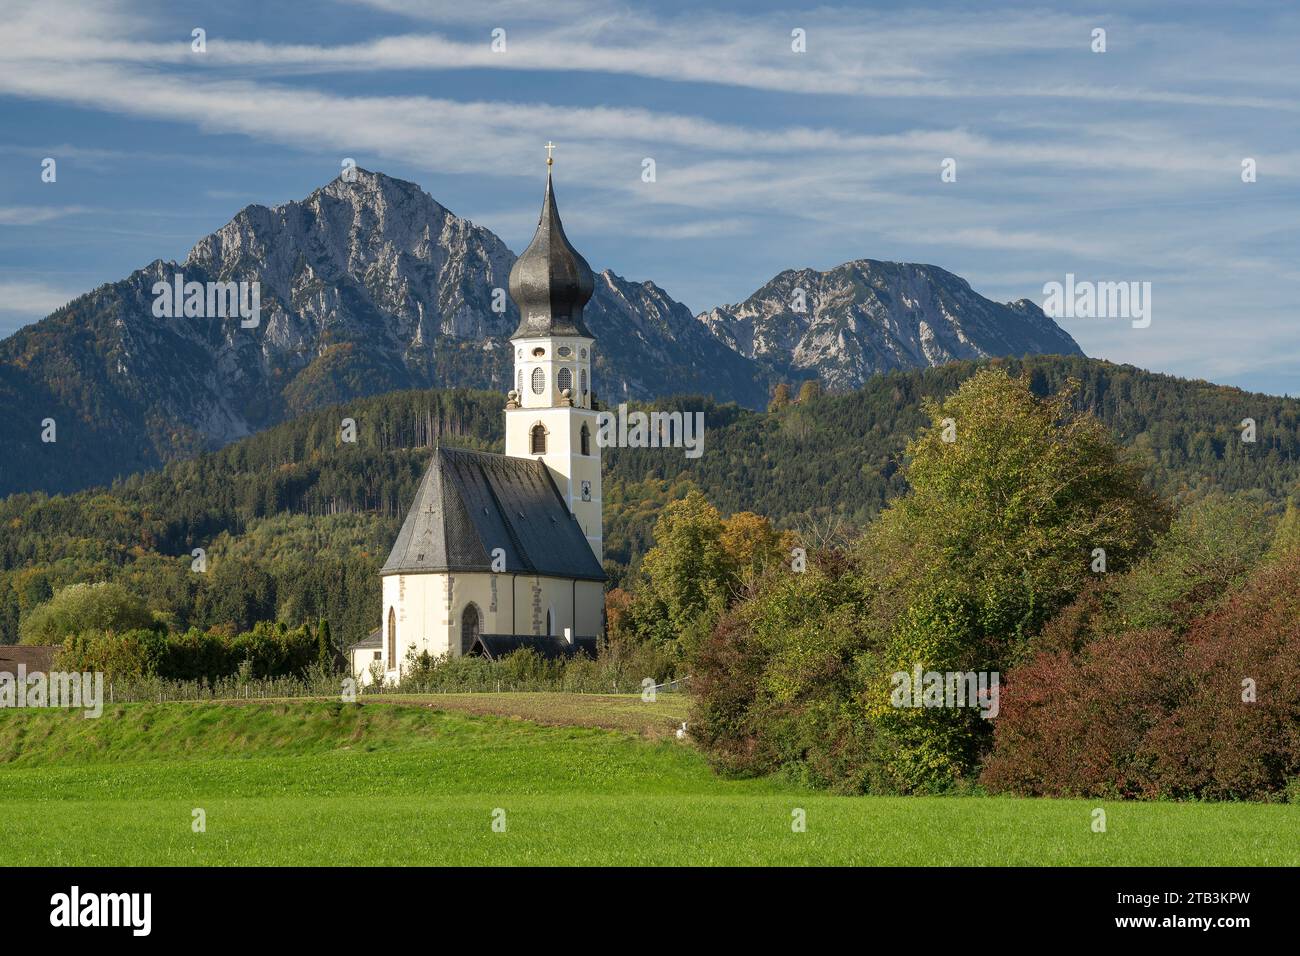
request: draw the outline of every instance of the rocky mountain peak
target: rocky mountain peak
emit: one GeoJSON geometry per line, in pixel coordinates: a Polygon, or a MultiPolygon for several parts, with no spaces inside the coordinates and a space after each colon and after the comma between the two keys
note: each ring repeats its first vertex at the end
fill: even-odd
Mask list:
{"type": "Polygon", "coordinates": [[[769,369],[777,377],[796,379],[818,377],[830,388],[860,387],[870,376],[891,369],[936,365],[959,359],[1031,354],[1083,354],[1075,341],[1026,299],[1013,304],[998,304],[974,292],[967,281],[939,266],[857,259],[824,271],[807,268],[782,271],[743,302],[703,312],[696,318],[729,348],[769,369]]]}

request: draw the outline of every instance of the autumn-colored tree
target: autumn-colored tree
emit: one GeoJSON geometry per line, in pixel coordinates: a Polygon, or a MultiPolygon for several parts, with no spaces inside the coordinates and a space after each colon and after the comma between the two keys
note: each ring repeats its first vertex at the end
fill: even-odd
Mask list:
{"type": "Polygon", "coordinates": [[[800,387],[798,398],[799,404],[807,404],[822,394],[820,381],[813,379],[804,381],[800,387]]]}
{"type": "Polygon", "coordinates": [[[794,546],[794,536],[788,532],[778,532],[766,517],[748,511],[737,513],[724,520],[720,541],[735,581],[740,584],[748,583],[768,568],[789,560],[790,551],[794,546]]]}
{"type": "Polygon", "coordinates": [[[1096,634],[1080,651],[1046,650],[1009,672],[1002,694],[1002,711],[996,723],[994,748],[980,779],[990,789],[1027,795],[1221,799],[1280,799],[1300,778],[1300,629],[1299,552],[1292,551],[1273,561],[1260,562],[1246,584],[1233,588],[1190,623],[1185,635],[1165,627],[1096,634]]]}
{"type": "Polygon", "coordinates": [[[931,423],[908,447],[908,494],[894,500],[848,554],[812,552],[806,573],[767,574],[702,645],[693,663],[700,741],[720,766],[761,772],[771,761],[814,783],[851,790],[919,791],[944,789],[972,778],[989,743],[991,722],[978,706],[924,708],[896,707],[891,694],[894,673],[921,671],[1001,673],[1020,654],[1046,619],[1093,579],[1093,553],[1105,548],[1110,566],[1121,569],[1142,554],[1165,521],[1164,511],[1100,423],[1072,408],[1070,391],[1040,399],[1027,381],[991,369],[974,375],[943,403],[928,406],[931,423]]]}
{"type": "Polygon", "coordinates": [[[784,382],[776,384],[768,408],[769,412],[775,411],[787,406],[790,404],[791,399],[789,386],[784,382]]]}
{"type": "Polygon", "coordinates": [[[1094,576],[1095,557],[1104,553],[1109,570],[1119,570],[1143,554],[1168,518],[1162,506],[1142,481],[1139,468],[1123,459],[1117,442],[1095,418],[1072,408],[1073,387],[1043,399],[1033,393],[1029,381],[994,368],[977,373],[944,402],[927,404],[932,423],[908,446],[908,494],[890,503],[864,543],[882,570],[872,617],[880,649],[867,695],[869,710],[890,742],[887,758],[899,789],[912,790],[941,785],[971,771],[989,740],[989,722],[964,709],[902,709],[889,705],[890,675],[920,666],[924,672],[1002,671],[1026,651],[1029,639],[1094,576]]]}

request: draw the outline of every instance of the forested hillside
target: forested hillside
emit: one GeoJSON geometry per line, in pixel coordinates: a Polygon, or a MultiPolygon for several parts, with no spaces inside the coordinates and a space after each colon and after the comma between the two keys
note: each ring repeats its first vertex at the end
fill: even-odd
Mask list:
{"type": "MultiPolygon", "coordinates": [[[[379,620],[378,567],[386,556],[434,441],[500,451],[503,398],[493,392],[421,390],[392,393],[317,411],[214,452],[99,489],[63,496],[21,493],[0,501],[0,643],[16,641],[19,618],[65,583],[119,579],[179,627],[220,625],[243,629],[270,618],[293,623],[327,616],[344,642],[360,637],[379,620]],[[345,417],[356,421],[356,443],[340,440],[345,417]],[[196,547],[206,550],[207,571],[191,571],[196,547]]],[[[1300,402],[1079,358],[1048,357],[951,365],[879,376],[855,393],[816,396],[760,413],[699,398],[681,398],[656,404],[705,411],[707,429],[702,457],[688,460],[681,449],[605,450],[606,559],[621,565],[636,562],[650,544],[650,530],[662,505],[696,487],[725,513],[748,509],[768,516],[782,529],[864,523],[901,490],[900,457],[907,439],[926,421],[922,401],[947,395],[982,365],[995,364],[1030,375],[1036,391],[1044,395],[1072,376],[1082,382],[1078,402],[1099,416],[1144,464],[1148,480],[1167,497],[1186,499],[1213,490],[1255,490],[1279,504],[1300,479],[1300,402]],[[1256,442],[1241,442],[1241,421],[1255,420],[1256,442]]]]}

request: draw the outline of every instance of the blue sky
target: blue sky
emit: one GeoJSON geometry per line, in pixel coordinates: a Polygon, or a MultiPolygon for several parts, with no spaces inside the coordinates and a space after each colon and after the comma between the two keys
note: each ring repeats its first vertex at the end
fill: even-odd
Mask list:
{"type": "Polygon", "coordinates": [[[299,199],[338,174],[342,158],[418,183],[449,209],[493,230],[518,252],[530,237],[542,191],[545,141],[556,142],[556,189],[569,234],[594,267],[654,281],[696,310],[742,300],[780,270],[867,258],[930,262],[958,273],[989,298],[1044,300],[1043,283],[1077,279],[1152,282],[1152,324],[1140,329],[1121,319],[1061,320],[1089,355],[1273,393],[1300,394],[1300,68],[1300,12],[1293,3],[1054,5],[889,4],[621,3],[598,0],[423,2],[412,0],[319,0],[313,3],[0,2],[0,336],[85,291],[159,258],[177,258],[246,205],[299,199]],[[41,183],[41,159],[57,159],[57,183],[41,183]],[[956,159],[957,182],[940,182],[940,163],[956,159]],[[207,52],[191,51],[193,28],[207,30],[207,52]],[[1241,161],[1256,160],[1258,181],[1242,183],[1241,161]],[[806,31],[806,53],[790,49],[793,29],[806,31]],[[1106,53],[1091,50],[1095,28],[1106,30],[1106,53]],[[640,178],[645,157],[656,161],[655,183],[640,178]],[[493,29],[505,30],[505,51],[491,50],[493,29]]]}

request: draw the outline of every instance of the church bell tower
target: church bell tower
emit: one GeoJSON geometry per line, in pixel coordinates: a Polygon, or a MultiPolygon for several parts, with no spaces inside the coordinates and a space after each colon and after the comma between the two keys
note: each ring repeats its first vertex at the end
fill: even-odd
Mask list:
{"type": "Polygon", "coordinates": [[[575,516],[598,562],[603,561],[600,450],[597,444],[597,416],[591,392],[594,338],[583,322],[582,311],[594,292],[594,278],[586,261],[570,244],[562,228],[551,181],[552,145],[548,143],[547,183],[536,235],[511,269],[508,288],[520,312],[520,324],[509,340],[514,351],[514,383],[506,408],[506,455],[514,457],[539,459],[546,464],[571,513],[575,516]]]}

